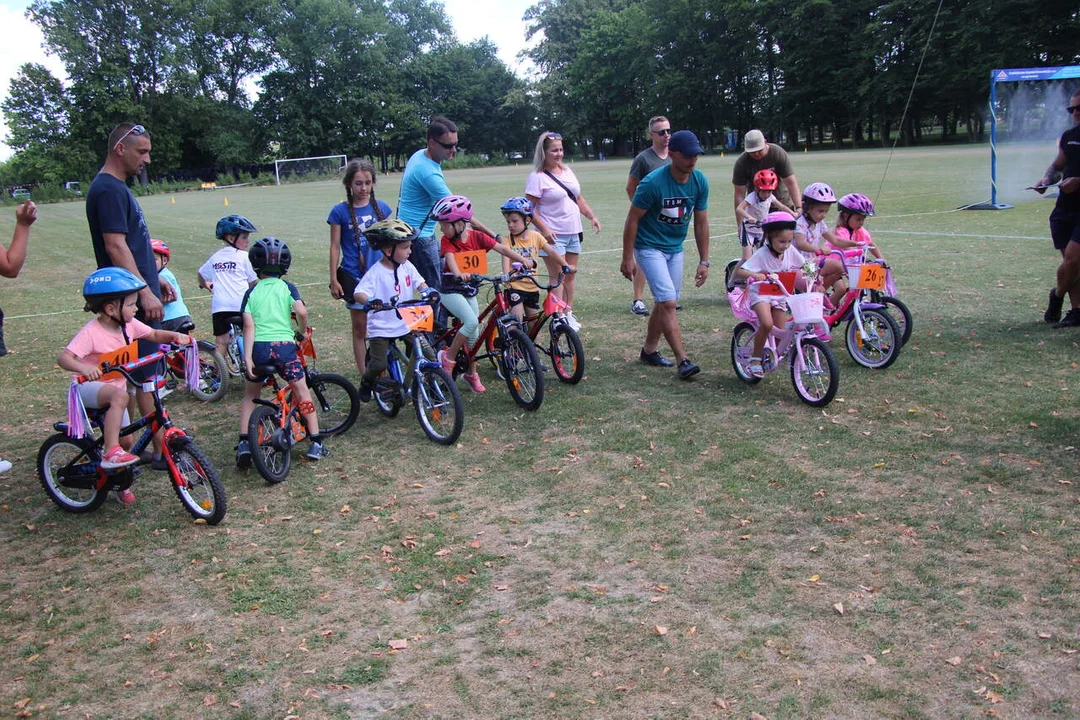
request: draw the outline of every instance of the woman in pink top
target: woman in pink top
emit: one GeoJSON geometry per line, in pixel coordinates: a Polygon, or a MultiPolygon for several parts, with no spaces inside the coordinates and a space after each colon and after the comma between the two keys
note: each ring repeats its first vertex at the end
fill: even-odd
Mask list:
{"type": "MultiPolygon", "coordinates": [[[[589,220],[595,233],[601,232],[601,223],[582,195],[580,185],[573,171],[563,164],[564,151],[562,136],[557,132],[544,131],[538,139],[533,160],[534,170],[527,179],[525,195],[534,205],[533,221],[537,229],[565,258],[568,265],[576,271],[583,237],[582,214],[589,220]]],[[[573,306],[576,274],[563,275],[563,284],[555,291],[569,305],[573,306]]],[[[554,264],[554,258],[545,255],[550,277],[557,277],[562,268],[554,264]]],[[[572,311],[567,311],[566,320],[577,331],[581,326],[572,311]]]]}

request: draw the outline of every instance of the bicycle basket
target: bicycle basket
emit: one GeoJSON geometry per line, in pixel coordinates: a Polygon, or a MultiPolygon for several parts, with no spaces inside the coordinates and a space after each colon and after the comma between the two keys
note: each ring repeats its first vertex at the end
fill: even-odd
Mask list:
{"type": "Polygon", "coordinates": [[[798,323],[815,323],[823,320],[824,300],[824,293],[811,292],[802,294],[788,296],[786,299],[794,321],[798,323]]]}

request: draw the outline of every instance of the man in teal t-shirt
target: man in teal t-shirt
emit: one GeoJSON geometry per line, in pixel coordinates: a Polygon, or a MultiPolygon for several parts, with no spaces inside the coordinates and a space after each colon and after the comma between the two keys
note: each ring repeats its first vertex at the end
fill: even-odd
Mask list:
{"type": "Polygon", "coordinates": [[[697,374],[700,368],[687,358],[676,314],[676,306],[681,286],[683,267],[683,246],[692,220],[699,261],[695,276],[695,287],[701,287],[707,279],[709,266],[709,232],[707,212],[709,185],[707,179],[695,166],[703,151],[696,134],[683,129],[671,135],[669,146],[670,164],[652,172],[643,179],[636,189],[624,228],[621,273],[628,279],[632,279],[637,266],[643,273],[654,297],[654,311],[650,315],[644,344],[640,354],[641,361],[651,366],[670,367],[677,364],[678,376],[685,380],[697,374]],[[661,355],[657,346],[662,335],[677,359],[675,364],[661,355]]]}

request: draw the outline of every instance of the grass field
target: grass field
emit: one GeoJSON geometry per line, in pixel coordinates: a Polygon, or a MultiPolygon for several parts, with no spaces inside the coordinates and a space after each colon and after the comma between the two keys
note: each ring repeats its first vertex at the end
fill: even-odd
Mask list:
{"type": "MultiPolygon", "coordinates": [[[[954,212],[988,197],[985,148],[926,149],[897,152],[879,195],[886,151],[799,154],[794,160],[801,185],[818,180],[875,197],[881,215],[867,225],[896,271],[901,295],[915,313],[915,334],[891,369],[875,372],[856,366],[834,332],[842,389],[830,407],[816,411],[799,402],[783,372],[747,388],[734,377],[728,352],[733,319],[722,293],[722,264],[737,252],[729,181],[732,158],[705,157],[699,166],[712,181],[713,275],[703,289],[686,282],[680,318],[688,350],[703,372],[690,384],[637,362],[645,321],[629,314],[630,286],[618,273],[628,160],[574,165],[604,229],[584,245],[577,304],[588,361],[586,380],[572,388],[549,379],[546,401],[536,414],[518,411],[489,368],[481,368],[489,392],[466,396],[466,428],[457,447],[445,448],[425,440],[410,410],[389,421],[365,405],[356,428],[331,442],[332,457],[317,465],[297,463],[288,482],[274,487],[231,468],[240,392],[213,406],[173,396],[169,407],[217,463],[228,490],[229,515],[216,529],[193,524],[160,474],[143,474],[131,511],[111,502],[89,516],[66,515],[49,502],[35,476],[36,449],[64,413],[67,382],[53,358],[84,321],[78,288],[93,262],[82,204],[43,205],[23,277],[0,284],[10,356],[0,360],[0,455],[16,464],[0,481],[0,623],[0,708],[8,717],[542,718],[1073,717],[1080,715],[1080,539],[1077,532],[1077,331],[1049,329],[1040,318],[1057,261],[1046,234],[1050,200],[1029,200],[1006,212],[954,212]]],[[[152,232],[174,248],[174,268],[204,333],[209,327],[208,299],[195,289],[194,271],[217,247],[213,223],[225,212],[245,213],[263,232],[287,240],[296,255],[292,274],[311,308],[321,368],[353,376],[346,311],[329,299],[326,214],[342,194],[338,183],[146,197],[142,203],[152,232]]],[[[449,186],[472,197],[482,219],[498,227],[498,204],[523,189],[527,167],[450,172],[449,186]]],[[[395,205],[397,176],[380,179],[377,195],[395,205]]],[[[13,211],[0,218],[0,234],[10,239],[13,211]]]]}

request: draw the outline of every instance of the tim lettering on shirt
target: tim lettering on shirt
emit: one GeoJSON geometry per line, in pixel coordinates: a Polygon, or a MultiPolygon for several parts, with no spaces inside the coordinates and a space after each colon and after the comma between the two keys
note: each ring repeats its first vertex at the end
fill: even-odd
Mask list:
{"type": "Polygon", "coordinates": [[[658,216],[658,221],[675,225],[685,224],[688,213],[689,198],[683,197],[678,197],[674,198],[664,198],[662,201],[662,208],[658,216]]]}

